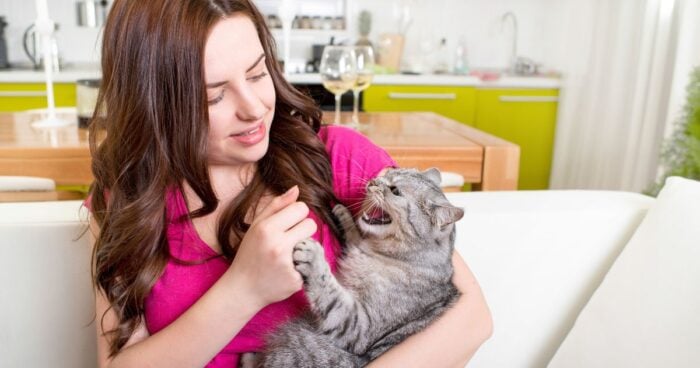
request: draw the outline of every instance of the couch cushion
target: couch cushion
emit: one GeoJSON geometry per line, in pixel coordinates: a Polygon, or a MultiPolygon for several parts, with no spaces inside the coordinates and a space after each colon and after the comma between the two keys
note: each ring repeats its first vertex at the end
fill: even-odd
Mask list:
{"type": "Polygon", "coordinates": [[[480,283],[494,318],[494,334],[475,355],[469,365],[470,368],[517,367],[543,367],[551,358],[573,324],[576,317],[640,222],[653,199],[634,193],[592,191],[520,191],[516,192],[493,192],[451,193],[447,195],[454,204],[465,207],[465,216],[458,224],[456,246],[480,283]]]}
{"type": "Polygon", "coordinates": [[[575,325],[548,366],[554,368],[596,367],[700,367],[700,266],[700,182],[679,178],[669,178],[652,208],[608,273],[602,283],[577,319],[575,325]]]}

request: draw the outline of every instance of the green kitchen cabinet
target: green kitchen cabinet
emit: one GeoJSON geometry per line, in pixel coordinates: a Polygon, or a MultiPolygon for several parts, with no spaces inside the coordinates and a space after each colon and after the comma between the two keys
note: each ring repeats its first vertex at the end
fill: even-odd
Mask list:
{"type": "MultiPolygon", "coordinates": [[[[0,112],[10,112],[47,107],[46,87],[45,83],[3,83],[0,83],[0,112]]],[[[54,83],[54,95],[56,106],[61,107],[67,107],[76,106],[76,87],[75,83],[54,83]]]]}
{"type": "Polygon", "coordinates": [[[472,87],[450,86],[427,86],[405,85],[373,85],[363,92],[363,109],[368,112],[399,111],[428,111],[437,113],[469,125],[474,125],[474,119],[476,96],[476,89],[472,87]]]}
{"type": "Polygon", "coordinates": [[[552,158],[556,122],[558,94],[558,89],[495,89],[485,88],[477,90],[476,101],[475,127],[479,129],[517,144],[521,147],[520,171],[518,188],[527,190],[548,189],[552,158]]]}

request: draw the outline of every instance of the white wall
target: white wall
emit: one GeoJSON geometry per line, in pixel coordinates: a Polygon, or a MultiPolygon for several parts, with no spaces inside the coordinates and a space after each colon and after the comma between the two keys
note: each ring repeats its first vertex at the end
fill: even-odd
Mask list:
{"type": "MultiPolygon", "coordinates": [[[[549,64],[547,49],[553,47],[551,35],[557,33],[551,20],[559,17],[554,8],[558,1],[554,0],[402,0],[411,5],[413,22],[406,36],[407,43],[404,53],[404,61],[409,63],[421,57],[421,43],[436,43],[442,37],[447,38],[450,51],[462,36],[466,40],[470,65],[474,67],[505,67],[508,63],[510,51],[511,33],[510,25],[503,29],[500,21],[502,14],[510,10],[517,15],[519,29],[518,46],[518,54],[532,58],[536,61],[549,64]]],[[[356,6],[358,10],[367,9],[373,13],[372,36],[384,32],[397,32],[398,22],[393,9],[400,0],[357,0],[356,6]]]]}
{"type": "MultiPolygon", "coordinates": [[[[48,4],[50,16],[60,26],[57,36],[61,56],[64,61],[71,62],[84,62],[97,63],[99,59],[99,29],[86,28],[77,26],[75,0],[49,0],[48,4]]],[[[8,45],[8,55],[11,63],[30,63],[22,47],[22,37],[25,29],[33,23],[35,16],[35,2],[28,0],[0,0],[0,15],[4,15],[9,24],[6,30],[6,38],[8,45]]]]}
{"type": "MultiPolygon", "coordinates": [[[[407,42],[403,59],[408,65],[421,60],[421,46],[436,45],[443,36],[447,39],[451,57],[455,43],[463,36],[466,41],[470,65],[474,67],[503,67],[507,65],[510,46],[510,28],[502,29],[499,22],[502,14],[507,11],[514,11],[518,18],[519,26],[518,48],[520,55],[530,57],[548,67],[557,67],[553,64],[557,59],[556,50],[567,40],[561,33],[562,19],[565,10],[558,0],[349,0],[351,17],[356,17],[359,11],[365,9],[373,12],[373,20],[371,38],[375,39],[381,32],[395,32],[398,27],[394,9],[395,5],[403,2],[411,4],[413,22],[407,33],[407,42]]],[[[49,0],[49,9],[51,16],[61,27],[58,33],[60,49],[64,60],[70,62],[99,62],[99,30],[76,27],[75,0],[49,0]]],[[[0,15],[5,15],[9,24],[6,34],[11,62],[28,62],[21,45],[22,32],[32,23],[34,16],[34,1],[0,0],[0,15]]],[[[293,58],[304,59],[310,56],[308,41],[296,41],[293,50],[293,58]]],[[[350,34],[354,37],[358,34],[354,28],[350,34]]],[[[326,41],[321,39],[314,42],[326,41]]]]}

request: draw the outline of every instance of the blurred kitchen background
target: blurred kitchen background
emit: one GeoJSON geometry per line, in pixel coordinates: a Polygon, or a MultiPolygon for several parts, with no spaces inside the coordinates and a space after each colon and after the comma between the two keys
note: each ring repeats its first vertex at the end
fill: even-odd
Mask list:
{"type": "MultiPolygon", "coordinates": [[[[644,191],[659,175],[661,143],[672,134],[674,123],[682,116],[692,69],[700,64],[700,0],[296,0],[289,42],[290,53],[286,65],[290,82],[311,92],[324,108],[332,108],[332,97],[324,91],[314,68],[324,44],[335,43],[351,44],[370,42],[377,50],[380,65],[371,87],[364,92],[361,107],[367,111],[432,111],[521,145],[520,189],[576,188],[644,191]],[[391,96],[412,96],[410,101],[392,101],[391,96]]],[[[54,58],[60,62],[60,72],[56,74],[57,104],[75,105],[76,79],[99,79],[100,24],[112,1],[80,0],[49,0],[49,14],[57,24],[54,58]]],[[[35,1],[0,0],[0,69],[0,89],[27,88],[33,82],[40,89],[44,74],[34,70],[23,43],[32,44],[29,29],[35,18],[35,1]]],[[[278,41],[278,55],[282,57],[284,40],[279,13],[281,0],[256,0],[278,41]]],[[[4,97],[0,102],[2,112],[31,107],[19,104],[26,100],[4,97]]],[[[347,109],[351,94],[345,94],[344,104],[347,109]]]]}
{"type": "MultiPolygon", "coordinates": [[[[518,30],[518,53],[548,68],[558,65],[568,42],[562,31],[584,23],[592,18],[593,14],[572,13],[567,5],[570,1],[542,0],[497,0],[493,1],[475,0],[299,0],[296,26],[313,27],[317,29],[295,29],[292,33],[292,71],[303,71],[303,65],[312,58],[311,45],[328,43],[331,36],[338,42],[355,42],[359,37],[358,20],[361,10],[371,13],[370,40],[375,43],[379,34],[405,32],[405,45],[402,61],[406,70],[416,69],[440,49],[441,40],[445,38],[449,64],[453,62],[454,49],[461,43],[466,46],[469,65],[476,68],[499,68],[508,66],[512,45],[513,30],[511,21],[502,22],[502,16],[509,11],[517,16],[518,30]],[[342,30],[330,29],[337,26],[339,17],[342,30]]],[[[73,0],[50,0],[49,5],[50,16],[58,25],[57,42],[62,62],[67,65],[74,63],[98,63],[99,57],[100,29],[79,26],[77,7],[81,2],[73,0]]],[[[34,1],[0,0],[0,16],[4,16],[8,24],[5,31],[9,62],[15,64],[29,63],[22,46],[23,34],[35,19],[34,1]]],[[[275,16],[280,0],[257,0],[257,4],[263,12],[275,16]]],[[[275,35],[281,37],[281,31],[275,35]]]]}

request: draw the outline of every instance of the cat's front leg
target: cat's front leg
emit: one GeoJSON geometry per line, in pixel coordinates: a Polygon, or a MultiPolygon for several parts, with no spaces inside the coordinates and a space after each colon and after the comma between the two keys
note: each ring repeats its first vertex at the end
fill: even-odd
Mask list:
{"type": "Polygon", "coordinates": [[[314,303],[328,286],[331,280],[335,280],[325,259],[323,246],[319,243],[312,239],[306,239],[294,245],[293,260],[295,265],[295,269],[301,274],[304,279],[304,289],[313,307],[314,303]]]}
{"type": "Polygon", "coordinates": [[[337,218],[344,232],[345,236],[345,244],[351,246],[360,242],[362,238],[358,230],[351,213],[348,208],[340,204],[336,204],[332,209],[333,213],[337,218]]]}
{"type": "Polygon", "coordinates": [[[342,286],[332,274],[324,256],[323,247],[311,238],[297,244],[294,249],[293,257],[297,271],[301,273],[304,278],[304,288],[313,312],[320,316],[318,328],[320,332],[334,337],[341,347],[359,355],[364,354],[372,343],[367,333],[371,324],[370,318],[365,309],[350,291],[342,286]]]}

